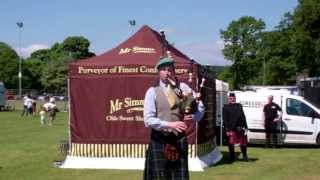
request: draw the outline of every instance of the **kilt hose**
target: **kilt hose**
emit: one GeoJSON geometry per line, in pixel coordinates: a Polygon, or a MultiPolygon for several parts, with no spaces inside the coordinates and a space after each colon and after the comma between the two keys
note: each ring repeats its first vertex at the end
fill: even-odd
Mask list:
{"type": "Polygon", "coordinates": [[[144,180],[185,180],[189,180],[188,163],[188,145],[186,136],[183,134],[176,135],[173,133],[167,133],[166,135],[159,131],[152,130],[151,134],[151,138],[148,149],[146,153],[146,157],[144,173],[144,180]],[[167,160],[165,154],[165,149],[167,143],[173,146],[178,150],[179,154],[179,158],[174,161],[167,160]]]}

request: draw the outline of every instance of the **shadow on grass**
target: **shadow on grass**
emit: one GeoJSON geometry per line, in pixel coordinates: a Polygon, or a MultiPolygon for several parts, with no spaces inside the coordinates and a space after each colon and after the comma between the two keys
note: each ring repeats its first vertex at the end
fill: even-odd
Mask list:
{"type": "Polygon", "coordinates": [[[221,151],[221,152],[223,156],[223,158],[216,164],[212,166],[226,165],[231,164],[235,162],[248,162],[246,163],[254,162],[260,159],[256,158],[254,158],[250,157],[250,153],[248,156],[249,157],[247,161],[242,159],[242,155],[241,152],[235,152],[236,159],[235,161],[231,161],[229,158],[229,152],[227,151],[221,151]]]}
{"type": "Polygon", "coordinates": [[[315,149],[319,148],[319,146],[310,144],[288,144],[282,145],[284,144],[278,145],[275,147],[273,147],[265,148],[265,145],[263,144],[249,144],[248,147],[255,147],[260,148],[258,147],[265,149],[279,149],[286,148],[291,149],[289,148],[300,149],[315,149]]]}
{"type": "Polygon", "coordinates": [[[54,121],[53,126],[65,126],[65,124],[61,122],[62,123],[56,122],[55,123],[54,121]]]}

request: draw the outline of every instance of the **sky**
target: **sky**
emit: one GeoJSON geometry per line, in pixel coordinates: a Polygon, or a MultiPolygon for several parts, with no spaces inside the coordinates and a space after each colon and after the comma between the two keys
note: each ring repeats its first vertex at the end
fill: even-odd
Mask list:
{"type": "Polygon", "coordinates": [[[220,30],[226,30],[231,21],[237,20],[243,16],[251,16],[263,20],[266,24],[266,30],[271,30],[277,26],[286,12],[293,12],[295,8],[298,4],[298,0],[201,0],[197,1],[193,0],[164,0],[160,1],[140,0],[117,0],[117,1],[97,0],[1,0],[0,9],[0,42],[4,42],[13,48],[23,57],[27,57],[34,51],[39,49],[50,48],[53,44],[57,42],[61,43],[66,38],[70,36],[82,36],[86,38],[90,41],[90,50],[98,55],[108,51],[127,39],[135,32],[144,25],[148,25],[155,30],[164,30],[168,41],[174,45],[185,54],[202,64],[208,65],[227,65],[231,63],[224,58],[221,51],[223,48],[223,41],[220,37],[220,30]],[[130,26],[129,20],[136,20],[136,26],[130,26]],[[21,29],[15,24],[22,21],[24,25],[21,29]],[[19,33],[21,40],[19,44],[19,33]]]}

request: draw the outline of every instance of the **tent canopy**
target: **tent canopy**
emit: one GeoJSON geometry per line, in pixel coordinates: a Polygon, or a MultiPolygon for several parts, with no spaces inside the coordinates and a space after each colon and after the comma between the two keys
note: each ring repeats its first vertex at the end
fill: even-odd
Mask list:
{"type": "MultiPolygon", "coordinates": [[[[101,66],[132,65],[146,65],[153,66],[157,63],[159,59],[163,54],[163,47],[167,42],[162,38],[160,34],[149,27],[145,25],[143,27],[127,40],[116,47],[107,52],[100,55],[83,60],[78,61],[72,64],[80,65],[101,66]]],[[[175,62],[178,66],[181,64],[189,64],[194,62],[191,59],[171,45],[167,44],[166,48],[170,53],[175,62]]]]}
{"type": "MultiPolygon", "coordinates": [[[[164,37],[147,26],[144,26],[127,40],[115,48],[101,55],[72,63],[69,65],[69,79],[71,122],[71,142],[84,143],[146,143],[148,139],[148,129],[144,127],[143,118],[143,101],[145,93],[150,86],[154,83],[157,77],[157,71],[154,66],[159,60],[165,50],[168,50],[174,61],[176,66],[175,70],[179,80],[186,82],[190,81],[189,86],[195,89],[197,76],[198,64],[172,46],[168,44],[164,37]],[[121,132],[126,129],[126,133],[121,132]]],[[[193,136],[193,143],[195,140],[195,136],[193,136]]]]}

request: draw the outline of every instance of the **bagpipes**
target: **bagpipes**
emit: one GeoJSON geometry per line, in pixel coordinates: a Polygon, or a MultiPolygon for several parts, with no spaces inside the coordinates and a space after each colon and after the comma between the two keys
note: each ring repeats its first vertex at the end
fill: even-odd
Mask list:
{"type": "MultiPolygon", "coordinates": [[[[197,110],[197,102],[200,97],[197,97],[205,83],[205,78],[202,78],[201,83],[195,97],[194,96],[192,91],[185,94],[182,91],[177,85],[175,81],[169,78],[168,79],[168,80],[170,84],[173,88],[173,90],[178,97],[180,101],[178,104],[179,104],[179,109],[181,114],[186,115],[192,114],[196,112],[197,110]]],[[[191,77],[189,80],[189,82],[191,81],[191,77]]]]}
{"type": "MultiPolygon", "coordinates": [[[[192,91],[185,94],[182,91],[179,87],[176,82],[169,78],[168,79],[168,80],[174,92],[178,97],[180,101],[178,104],[179,104],[179,110],[181,114],[185,115],[189,115],[195,113],[197,110],[197,102],[199,97],[194,97],[193,93],[192,91]]],[[[173,162],[181,158],[181,150],[177,144],[173,143],[174,144],[168,143],[165,146],[164,151],[164,155],[166,160],[173,162]]],[[[185,133],[187,134],[190,133],[194,126],[194,124],[192,121],[188,122],[185,121],[188,127],[185,133]]],[[[203,77],[199,88],[197,93],[199,93],[204,85],[205,81],[205,80],[203,77]]],[[[177,136],[177,132],[173,131],[177,136]]]]}

